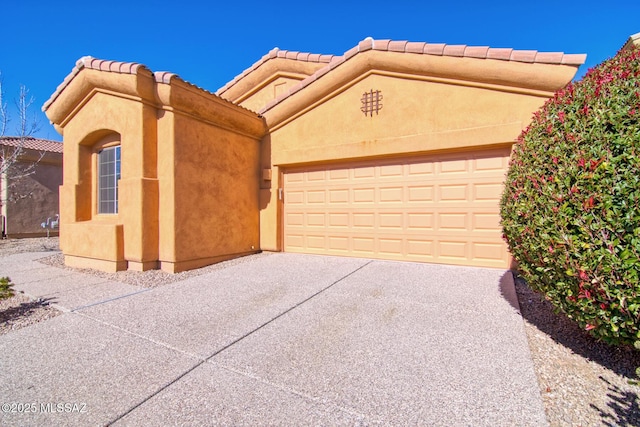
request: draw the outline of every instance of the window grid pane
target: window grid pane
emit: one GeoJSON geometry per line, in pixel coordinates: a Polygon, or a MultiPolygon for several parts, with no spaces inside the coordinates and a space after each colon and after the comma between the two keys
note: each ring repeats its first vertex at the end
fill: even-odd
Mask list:
{"type": "Polygon", "coordinates": [[[118,213],[118,181],[120,178],[120,146],[117,146],[104,149],[98,153],[98,213],[103,214],[114,214],[118,213]]]}

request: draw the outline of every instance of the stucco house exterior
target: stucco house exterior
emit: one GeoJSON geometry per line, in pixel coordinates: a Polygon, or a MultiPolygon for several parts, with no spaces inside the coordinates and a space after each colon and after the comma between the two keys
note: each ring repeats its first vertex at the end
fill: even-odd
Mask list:
{"type": "Polygon", "coordinates": [[[60,189],[61,210],[60,243],[67,265],[115,271],[156,269],[177,272],[264,250],[352,256],[476,266],[508,268],[511,262],[499,223],[499,202],[512,144],[539,107],[572,79],[587,55],[371,39],[367,38],[342,55],[323,55],[274,49],[215,93],[197,87],[168,72],[153,72],[141,64],[82,58],[42,108],[64,138],[64,181],[60,189]]]}
{"type": "Polygon", "coordinates": [[[0,140],[0,149],[3,153],[3,158],[9,158],[14,152],[17,156],[14,164],[0,174],[0,234],[4,237],[15,238],[46,236],[58,234],[59,210],[59,187],[62,183],[63,167],[63,143],[34,137],[16,137],[2,136],[0,140]]]}

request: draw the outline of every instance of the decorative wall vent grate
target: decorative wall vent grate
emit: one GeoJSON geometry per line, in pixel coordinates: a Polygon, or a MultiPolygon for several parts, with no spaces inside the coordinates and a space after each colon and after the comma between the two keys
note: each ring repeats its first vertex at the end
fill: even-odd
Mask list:
{"type": "Polygon", "coordinates": [[[380,90],[375,90],[375,92],[372,88],[369,92],[365,92],[362,97],[361,100],[362,103],[361,110],[366,116],[368,115],[372,118],[374,111],[378,116],[378,112],[383,108],[382,101],[383,97],[380,90]]]}

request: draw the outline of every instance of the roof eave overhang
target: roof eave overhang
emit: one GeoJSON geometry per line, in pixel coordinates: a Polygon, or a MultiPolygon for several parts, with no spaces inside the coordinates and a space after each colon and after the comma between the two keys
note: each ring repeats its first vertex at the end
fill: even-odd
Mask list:
{"type": "Polygon", "coordinates": [[[360,52],[346,60],[337,60],[305,80],[282,97],[261,111],[270,130],[275,130],[309,108],[327,98],[366,75],[377,73],[392,73],[397,75],[457,84],[474,85],[489,87],[494,89],[528,93],[541,96],[549,96],[569,83],[576,74],[579,64],[549,64],[541,62],[524,62],[466,57],[444,56],[373,50],[360,52]]]}
{"type": "Polygon", "coordinates": [[[161,72],[154,73],[142,65],[131,72],[114,72],[107,70],[90,68],[86,66],[77,66],[42,108],[44,112],[60,133],[65,126],[86,103],[97,93],[104,93],[149,105],[156,108],[194,117],[212,125],[221,127],[257,139],[261,138],[266,132],[264,121],[257,113],[246,109],[185,81],[173,73],[161,72]]]}
{"type": "Polygon", "coordinates": [[[154,83],[153,72],[141,66],[135,73],[117,73],[87,68],[82,68],[72,73],[71,78],[67,78],[52,97],[42,108],[49,119],[54,125],[63,127],[83,103],[95,92],[104,92],[147,102],[154,102],[154,83]]]}

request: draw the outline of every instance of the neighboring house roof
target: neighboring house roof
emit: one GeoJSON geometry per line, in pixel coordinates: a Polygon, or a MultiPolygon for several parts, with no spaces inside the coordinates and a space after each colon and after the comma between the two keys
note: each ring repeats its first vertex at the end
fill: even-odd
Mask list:
{"type": "MultiPolygon", "coordinates": [[[[484,46],[451,45],[436,43],[415,42],[386,40],[375,40],[369,37],[362,41],[356,46],[346,52],[341,56],[332,56],[324,55],[325,59],[329,58],[328,64],[297,84],[262,108],[258,113],[263,114],[288,97],[301,90],[333,69],[362,52],[373,50],[412,54],[458,57],[507,61],[516,62],[580,66],[586,61],[586,54],[565,54],[561,52],[540,52],[533,50],[516,50],[509,48],[492,48],[484,46]]],[[[260,61],[237,77],[232,82],[221,89],[218,93],[234,82],[238,81],[260,65],[273,57],[278,57],[276,51],[276,56],[271,54],[266,56],[260,61]]],[[[288,53],[293,59],[297,59],[293,53],[288,53]]]]}
{"type": "Polygon", "coordinates": [[[0,145],[18,147],[39,151],[47,152],[62,153],[63,151],[63,145],[61,142],[31,137],[19,137],[5,136],[0,138],[0,145]]]}

